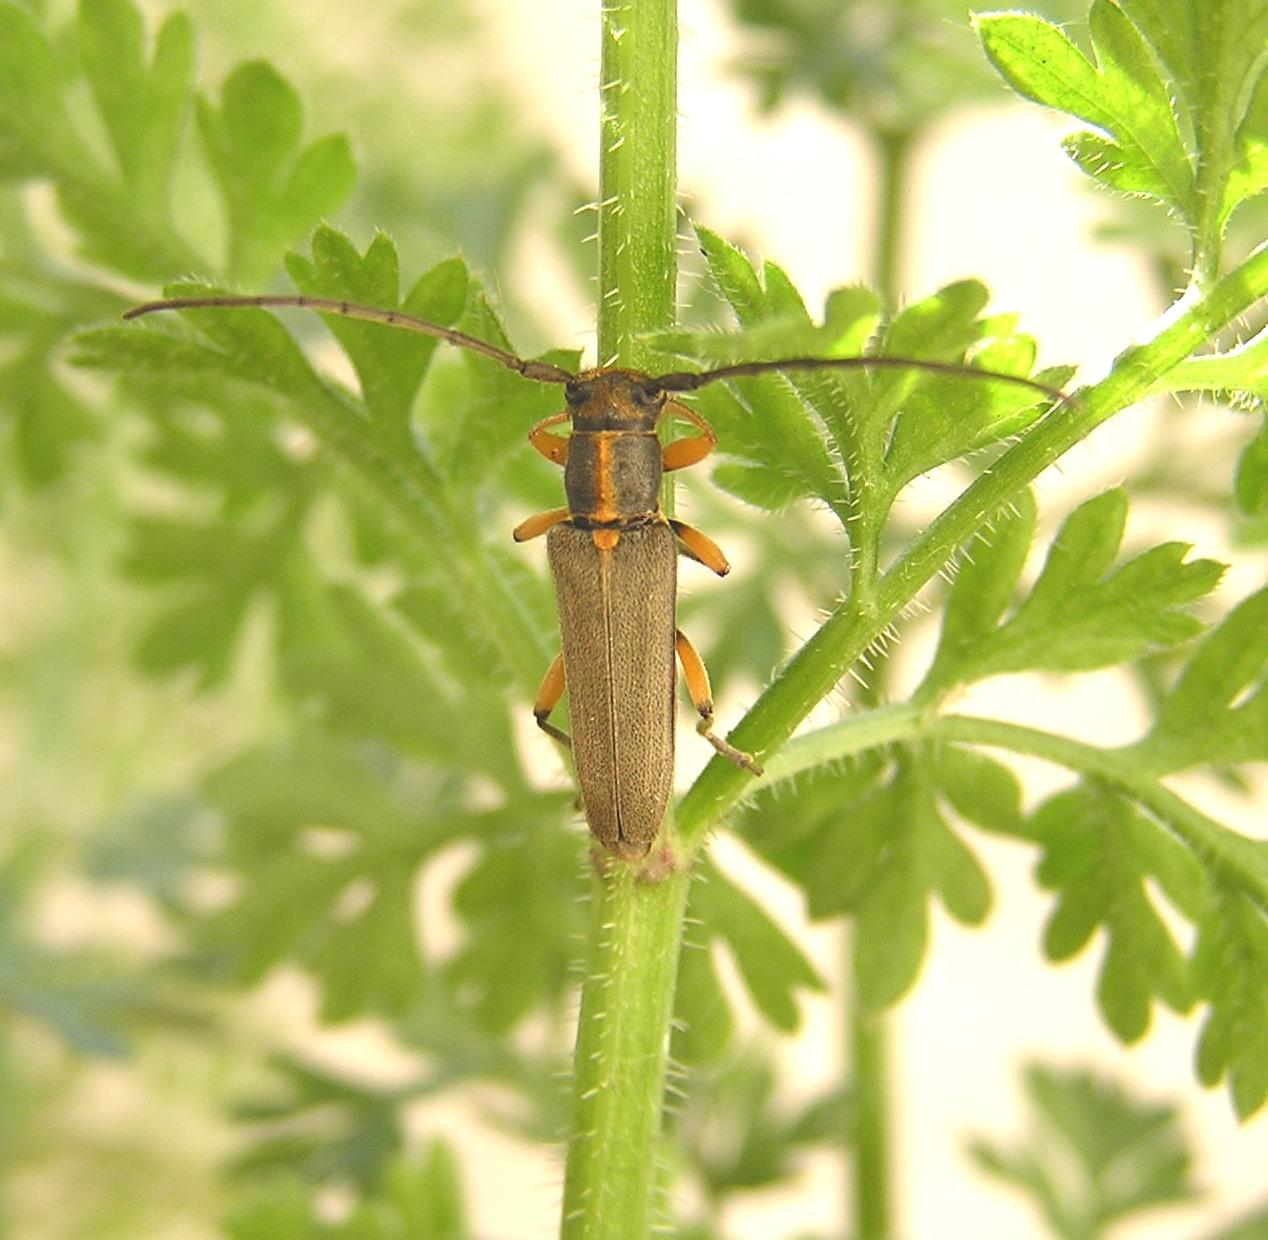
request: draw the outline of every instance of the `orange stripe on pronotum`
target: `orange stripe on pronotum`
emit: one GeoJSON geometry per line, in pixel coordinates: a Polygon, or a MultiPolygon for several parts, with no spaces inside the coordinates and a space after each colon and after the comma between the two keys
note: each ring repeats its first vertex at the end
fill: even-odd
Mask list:
{"type": "Polygon", "coordinates": [[[630,861],[645,856],[657,836],[671,793],[673,776],[675,661],[680,664],[699,719],[697,730],[724,758],[759,776],[757,760],[714,734],[711,692],[704,664],[675,621],[676,563],[680,547],[721,576],[730,570],[724,555],[707,535],[663,514],[659,499],[663,473],[699,463],[717,443],[708,422],[670,397],[722,381],[778,372],[907,369],[1022,385],[1058,402],[1070,402],[1061,392],[1035,380],[950,363],[894,357],[799,357],[731,364],[699,372],[672,372],[655,376],[620,368],[593,368],[575,374],[549,363],[522,359],[471,335],[402,313],[339,300],[297,295],[171,297],[139,305],[124,313],[127,320],[160,311],[226,308],[301,308],[421,333],[486,356],[534,382],[564,384],[565,410],[533,427],[529,443],[546,458],[563,466],[566,506],[527,518],[513,533],[518,542],[545,534],[559,605],[562,651],[544,676],[533,710],[541,728],[573,750],[583,806],[590,829],[607,850],[630,861]],[[656,429],[665,413],[691,421],[697,433],[662,447],[656,429]],[[566,690],[570,698],[573,731],[571,738],[550,722],[550,715],[566,690]],[[549,430],[567,420],[572,428],[566,438],[549,430]]]}

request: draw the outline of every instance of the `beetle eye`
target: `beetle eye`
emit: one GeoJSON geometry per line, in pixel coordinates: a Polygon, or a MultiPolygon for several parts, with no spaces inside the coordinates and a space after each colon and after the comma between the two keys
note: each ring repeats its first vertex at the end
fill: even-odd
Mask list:
{"type": "Polygon", "coordinates": [[[635,401],[642,406],[649,409],[657,408],[664,400],[664,392],[655,382],[648,382],[634,387],[633,394],[635,401]]]}
{"type": "Polygon", "coordinates": [[[579,379],[573,379],[566,382],[564,390],[566,402],[570,405],[579,404],[584,398],[587,386],[579,379]]]}

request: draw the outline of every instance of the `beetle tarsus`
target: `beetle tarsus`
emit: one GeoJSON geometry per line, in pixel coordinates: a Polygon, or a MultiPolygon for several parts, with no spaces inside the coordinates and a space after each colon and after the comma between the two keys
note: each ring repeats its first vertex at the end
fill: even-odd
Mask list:
{"type": "Polygon", "coordinates": [[[706,715],[702,715],[697,725],[698,734],[708,741],[719,754],[738,766],[759,777],[764,773],[763,769],[750,754],[737,748],[713,733],[713,716],[711,711],[706,715]]]}

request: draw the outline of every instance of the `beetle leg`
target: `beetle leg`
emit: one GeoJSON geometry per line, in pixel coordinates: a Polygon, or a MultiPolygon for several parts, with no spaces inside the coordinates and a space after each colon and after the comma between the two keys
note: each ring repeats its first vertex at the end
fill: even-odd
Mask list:
{"type": "Polygon", "coordinates": [[[756,775],[764,773],[751,755],[740,750],[713,734],[713,706],[708,675],[700,656],[680,629],[675,632],[675,645],[689,693],[700,718],[697,728],[698,733],[712,745],[717,752],[732,762],[756,775]]]}
{"type": "Polygon", "coordinates": [[[676,401],[668,401],[665,408],[674,415],[689,421],[702,431],[700,435],[677,440],[665,446],[662,450],[663,469],[667,472],[691,466],[702,460],[710,454],[716,445],[716,436],[710,424],[686,406],[676,401]]]}
{"type": "Polygon", "coordinates": [[[567,421],[570,415],[564,412],[545,419],[533,427],[529,434],[529,442],[539,453],[554,463],[562,466],[566,462],[569,442],[567,438],[549,433],[546,428],[567,421]]]}
{"type": "Polygon", "coordinates": [[[730,566],[724,554],[715,542],[701,531],[683,522],[670,518],[669,524],[675,535],[681,540],[690,556],[720,576],[729,574],[730,566]]]}
{"type": "Polygon", "coordinates": [[[569,517],[571,511],[565,507],[538,513],[521,522],[511,534],[515,542],[522,542],[538,537],[569,517]]]}
{"type": "Polygon", "coordinates": [[[569,735],[549,722],[549,716],[560,701],[565,689],[565,673],[562,653],[560,653],[550,665],[539,687],[533,710],[537,725],[549,735],[571,749],[571,739],[569,735]]]}

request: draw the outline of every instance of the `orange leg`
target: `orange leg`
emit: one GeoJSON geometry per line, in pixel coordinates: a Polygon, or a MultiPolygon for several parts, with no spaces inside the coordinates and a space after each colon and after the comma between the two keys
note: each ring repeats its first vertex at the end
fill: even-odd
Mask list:
{"type": "Polygon", "coordinates": [[[554,463],[562,466],[566,462],[568,451],[568,439],[548,432],[546,428],[567,421],[570,415],[566,411],[546,419],[534,426],[529,435],[529,442],[539,453],[554,463]]]}
{"type": "Polygon", "coordinates": [[[539,687],[533,710],[537,724],[546,733],[570,748],[571,740],[568,734],[549,722],[549,716],[560,701],[565,689],[565,673],[562,653],[557,656],[548,669],[539,687]]]}
{"type": "Polygon", "coordinates": [[[667,472],[691,466],[698,463],[710,454],[716,445],[716,435],[710,425],[686,406],[676,401],[669,401],[665,408],[674,415],[691,422],[701,430],[702,434],[675,441],[665,446],[662,451],[663,469],[667,472]]]}
{"type": "Polygon", "coordinates": [[[701,563],[720,576],[729,574],[730,566],[724,554],[715,542],[701,531],[683,522],[670,518],[669,524],[675,535],[681,540],[691,557],[701,563]]]}
{"type": "Polygon", "coordinates": [[[708,674],[699,655],[681,630],[676,630],[675,645],[689,693],[700,718],[697,728],[698,733],[712,745],[717,752],[735,764],[759,776],[764,772],[751,755],[739,750],[724,740],[713,735],[713,706],[708,674]]]}
{"type": "Polygon", "coordinates": [[[523,542],[540,536],[570,516],[570,510],[566,507],[536,513],[522,522],[511,533],[515,542],[523,542]]]}

